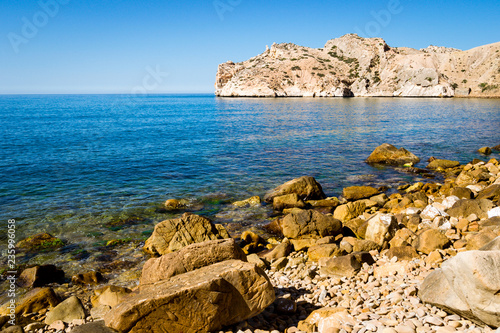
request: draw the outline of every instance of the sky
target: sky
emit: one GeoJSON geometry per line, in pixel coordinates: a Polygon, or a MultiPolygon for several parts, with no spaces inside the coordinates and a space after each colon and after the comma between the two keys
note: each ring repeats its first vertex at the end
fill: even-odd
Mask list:
{"type": "Polygon", "coordinates": [[[0,94],[77,94],[108,93],[130,94],[159,93],[212,93],[218,64],[231,60],[235,62],[246,60],[265,51],[267,45],[285,42],[316,48],[321,47],[329,40],[350,33],[356,33],[363,37],[381,37],[391,46],[406,46],[419,49],[432,45],[452,47],[464,50],[500,41],[500,0],[475,1],[445,0],[438,1],[418,0],[352,1],[238,0],[150,0],[143,2],[135,0],[38,0],[0,0],[0,94]]]}

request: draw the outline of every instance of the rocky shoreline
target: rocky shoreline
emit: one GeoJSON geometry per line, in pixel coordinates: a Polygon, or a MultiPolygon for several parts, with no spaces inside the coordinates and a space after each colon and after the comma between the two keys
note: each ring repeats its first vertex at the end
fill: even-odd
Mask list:
{"type": "MultiPolygon", "coordinates": [[[[500,165],[497,159],[475,160],[463,166],[455,161],[432,159],[424,169],[414,168],[419,158],[407,150],[384,144],[374,150],[365,162],[402,167],[418,173],[434,171],[444,174],[445,181],[401,185],[396,192],[387,196],[385,187],[355,186],[344,188],[341,197],[326,197],[320,184],[313,177],[299,177],[269,191],[262,199],[255,196],[232,204],[237,207],[272,205],[277,217],[264,228],[275,236],[265,238],[255,230],[244,231],[238,238],[232,238],[224,226],[215,224],[203,216],[187,213],[178,218],[160,222],[143,246],[142,264],[121,278],[121,283],[106,281],[106,274],[96,271],[78,273],[68,282],[63,271],[52,265],[29,267],[17,276],[17,286],[28,292],[15,303],[15,326],[9,324],[11,311],[6,303],[0,309],[0,332],[204,332],[384,332],[388,333],[443,332],[489,332],[500,326],[500,165]]],[[[39,234],[16,244],[20,247],[44,244],[58,246],[58,240],[47,234],[39,234]]],[[[183,210],[182,201],[171,199],[165,203],[167,209],[183,210]]],[[[485,147],[479,150],[485,158],[492,152],[485,147]]]]}

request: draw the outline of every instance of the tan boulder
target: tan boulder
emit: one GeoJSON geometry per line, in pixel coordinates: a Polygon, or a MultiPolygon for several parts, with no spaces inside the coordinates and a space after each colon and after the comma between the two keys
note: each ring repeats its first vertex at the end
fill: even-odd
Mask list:
{"type": "Polygon", "coordinates": [[[464,251],[443,263],[441,268],[430,273],[425,279],[419,289],[418,295],[422,301],[467,318],[475,322],[500,328],[500,299],[497,294],[500,289],[500,251],[464,251]]]}
{"type": "Polygon", "coordinates": [[[269,262],[273,262],[279,259],[283,258],[287,256],[292,252],[293,248],[293,247],[290,241],[286,238],[282,241],[282,242],[275,247],[269,252],[264,255],[263,258],[269,262]]]}
{"type": "Polygon", "coordinates": [[[246,255],[236,243],[234,239],[224,239],[222,240],[213,240],[192,244],[176,252],[166,254],[158,258],[152,258],[147,261],[143,267],[140,284],[146,284],[153,283],[206,266],[227,260],[236,259],[246,261],[246,255]]]}
{"type": "Polygon", "coordinates": [[[366,204],[362,201],[357,201],[353,202],[350,202],[346,204],[338,206],[335,210],[334,213],[334,217],[342,222],[346,222],[357,217],[363,213],[366,208],[366,204]]]}
{"type": "Polygon", "coordinates": [[[414,164],[419,163],[420,159],[412,153],[403,148],[398,149],[394,146],[390,144],[384,143],[375,149],[370,155],[367,159],[366,162],[370,164],[384,164],[395,165],[399,166],[410,163],[414,164]]]}
{"type": "Polygon", "coordinates": [[[80,300],[76,296],[72,296],[60,303],[46,314],[45,324],[49,325],[59,320],[65,323],[69,323],[76,319],[85,319],[86,317],[85,310],[80,300]]]}
{"type": "Polygon", "coordinates": [[[378,213],[370,218],[367,222],[367,228],[365,234],[365,239],[372,241],[376,243],[381,246],[386,242],[393,238],[396,231],[397,225],[396,218],[391,214],[386,214],[378,213]]]}
{"type": "Polygon", "coordinates": [[[475,200],[471,199],[463,199],[456,202],[451,208],[446,210],[446,213],[452,217],[461,218],[466,218],[473,214],[474,214],[481,219],[488,217],[487,213],[494,205],[490,200],[484,199],[475,200]]]}
{"type": "Polygon", "coordinates": [[[350,201],[355,201],[357,200],[369,198],[378,194],[379,194],[379,190],[373,187],[369,186],[350,186],[352,187],[347,187],[343,189],[342,196],[346,199],[350,201]]]}
{"type": "Polygon", "coordinates": [[[390,258],[397,257],[399,261],[400,260],[411,260],[415,258],[418,258],[418,254],[415,249],[411,246],[400,246],[398,247],[391,247],[386,254],[388,258],[392,259],[390,258]]]}
{"type": "Polygon", "coordinates": [[[419,234],[416,239],[416,244],[415,248],[420,252],[427,254],[429,254],[433,251],[439,249],[443,249],[449,245],[450,245],[450,240],[443,234],[439,230],[433,229],[428,229],[419,234]]]}
{"type": "Polygon", "coordinates": [[[372,256],[367,252],[356,252],[343,256],[331,258],[324,261],[320,268],[320,273],[325,276],[341,278],[344,277],[353,277],[361,268],[363,263],[366,262],[369,264],[373,264],[374,260],[372,256]]]}
{"type": "Polygon", "coordinates": [[[181,218],[163,221],[156,225],[152,235],[146,242],[143,250],[152,254],[161,255],[176,251],[191,244],[211,240],[229,238],[229,236],[223,227],[215,225],[208,219],[204,217],[188,213],[184,213],[181,218]]]}
{"type": "MultiPolygon", "coordinates": [[[[52,288],[35,288],[27,293],[17,304],[20,304],[16,307],[15,312],[16,316],[19,316],[31,313],[35,313],[45,309],[49,309],[58,305],[60,301],[58,296],[55,293],[52,288]]],[[[0,310],[0,315],[8,315],[10,312],[4,305],[0,310]]]]}
{"type": "Polygon", "coordinates": [[[261,200],[259,196],[254,196],[247,199],[239,201],[233,202],[232,205],[238,207],[257,206],[258,206],[261,204],[261,200]]]}
{"type": "Polygon", "coordinates": [[[264,197],[264,201],[272,204],[274,197],[293,193],[297,194],[300,199],[305,200],[318,200],[326,198],[321,186],[313,177],[307,176],[302,176],[304,177],[297,178],[287,182],[266,193],[264,197]]]}
{"type": "Polygon", "coordinates": [[[321,245],[316,245],[309,248],[308,251],[308,256],[311,261],[317,261],[321,258],[330,257],[342,256],[343,252],[339,247],[337,244],[319,244],[321,245]]]}
{"type": "Polygon", "coordinates": [[[284,195],[273,197],[273,208],[276,210],[281,211],[288,208],[303,208],[307,207],[303,200],[299,198],[299,196],[295,193],[292,193],[284,195]]]}
{"type": "Polygon", "coordinates": [[[263,271],[254,264],[249,263],[238,260],[228,260],[185,273],[156,283],[141,286],[126,299],[106,314],[104,318],[107,326],[121,332],[182,332],[187,333],[216,331],[224,326],[243,321],[258,314],[274,301],[275,297],[273,286],[263,271]]]}
{"type": "Polygon", "coordinates": [[[111,307],[111,308],[121,303],[122,300],[132,292],[130,289],[112,285],[110,285],[94,290],[95,295],[91,298],[91,302],[94,308],[102,305],[111,307]]]}
{"type": "Polygon", "coordinates": [[[478,149],[478,152],[484,155],[490,155],[492,153],[492,149],[491,148],[486,146],[487,147],[482,147],[478,149]]]}
{"type": "Polygon", "coordinates": [[[330,215],[325,215],[319,212],[312,210],[303,210],[295,209],[283,219],[281,224],[283,235],[289,239],[308,238],[320,238],[328,236],[334,236],[340,233],[342,229],[342,223],[330,215]]]}

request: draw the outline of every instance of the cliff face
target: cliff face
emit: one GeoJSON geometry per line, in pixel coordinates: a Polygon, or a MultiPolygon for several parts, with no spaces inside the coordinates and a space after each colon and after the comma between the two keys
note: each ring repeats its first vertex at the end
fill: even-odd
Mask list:
{"type": "Polygon", "coordinates": [[[229,62],[219,65],[215,87],[217,96],[261,97],[332,97],[355,96],[450,97],[457,96],[500,97],[500,42],[475,48],[467,51],[433,46],[419,50],[404,47],[391,48],[380,38],[361,38],[353,33],[327,42],[323,48],[317,49],[304,47],[289,43],[285,44],[274,44],[262,54],[240,63],[229,62]]]}

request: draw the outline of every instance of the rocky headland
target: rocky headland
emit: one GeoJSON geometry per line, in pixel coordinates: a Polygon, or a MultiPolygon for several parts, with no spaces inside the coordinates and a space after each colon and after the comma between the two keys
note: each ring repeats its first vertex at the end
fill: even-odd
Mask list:
{"type": "MultiPolygon", "coordinates": [[[[208,218],[188,212],[180,200],[170,199],[165,202],[165,208],[177,210],[180,217],[157,223],[149,239],[141,244],[140,267],[136,273],[122,272],[123,279],[111,279],[97,270],[66,277],[64,271],[53,265],[37,265],[26,268],[17,276],[16,284],[20,295],[13,309],[8,302],[0,307],[0,332],[63,332],[86,333],[135,332],[219,332],[270,333],[333,332],[352,333],[491,332],[500,325],[500,162],[488,156],[492,149],[485,147],[479,149],[484,160],[476,159],[463,166],[457,161],[431,158],[423,169],[414,167],[421,160],[408,150],[383,143],[367,158],[366,163],[406,169],[410,172],[441,173],[444,181],[400,185],[395,193],[387,193],[388,187],[347,186],[338,197],[327,197],[320,183],[308,176],[293,179],[268,191],[262,198],[256,196],[231,204],[237,209],[253,206],[268,206],[276,217],[260,231],[254,228],[232,236],[224,225],[214,223],[208,218]]],[[[19,248],[43,244],[59,246],[50,235],[42,233],[18,242],[19,248]]]]}
{"type": "Polygon", "coordinates": [[[222,97],[500,97],[500,42],[478,47],[465,51],[449,48],[432,46],[419,50],[406,47],[390,47],[382,38],[363,38],[352,33],[336,39],[329,40],[323,48],[311,48],[288,43],[274,44],[263,53],[243,62],[236,63],[229,61],[219,65],[216,77],[215,94],[222,97]]]}

